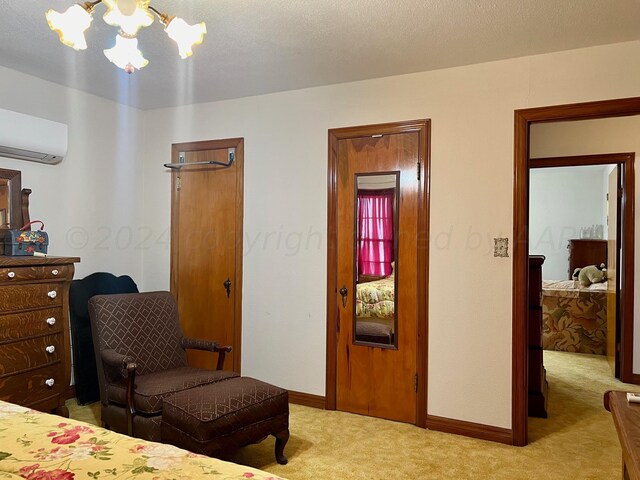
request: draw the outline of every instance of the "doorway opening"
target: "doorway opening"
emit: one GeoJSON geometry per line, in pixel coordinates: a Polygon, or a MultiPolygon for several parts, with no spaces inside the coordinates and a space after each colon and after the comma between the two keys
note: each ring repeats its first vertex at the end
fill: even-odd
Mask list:
{"type": "MultiPolygon", "coordinates": [[[[528,372],[529,350],[528,311],[529,307],[528,286],[530,271],[528,258],[530,250],[529,241],[529,176],[532,163],[538,160],[531,160],[531,126],[552,122],[593,120],[640,115],[640,98],[629,99],[613,100],[519,110],[515,112],[514,246],[513,251],[513,337],[512,444],[521,446],[527,444],[529,393],[529,377],[528,372]]],[[[619,339],[619,370],[621,381],[629,383],[638,383],[640,376],[633,373],[634,310],[634,243],[635,217],[634,212],[635,184],[634,161],[632,156],[613,162],[622,165],[622,176],[625,182],[621,201],[622,209],[620,247],[624,254],[619,263],[619,279],[622,289],[618,295],[619,339]]],[[[595,164],[603,163],[600,158],[595,164]]]]}
{"type": "MultiPolygon", "coordinates": [[[[529,282],[528,355],[528,413],[530,417],[554,417],[549,423],[568,413],[558,403],[562,395],[548,395],[548,384],[562,389],[564,383],[570,382],[575,395],[586,394],[585,386],[576,378],[591,375],[586,369],[596,369],[607,360],[611,368],[609,376],[619,377],[620,307],[622,289],[620,262],[622,257],[623,219],[627,214],[626,203],[634,201],[627,193],[632,187],[624,176],[625,165],[634,161],[635,153],[622,153],[530,159],[529,206],[529,282]],[[574,369],[575,377],[561,379],[552,371],[553,381],[547,382],[548,363],[574,369]]],[[[547,429],[535,422],[538,431],[547,429]]],[[[533,145],[539,140],[534,134],[533,145]]]]}
{"type": "Polygon", "coordinates": [[[329,130],[327,316],[327,363],[326,408],[379,417],[425,426],[426,416],[428,252],[429,120],[404,122],[329,130]]]}

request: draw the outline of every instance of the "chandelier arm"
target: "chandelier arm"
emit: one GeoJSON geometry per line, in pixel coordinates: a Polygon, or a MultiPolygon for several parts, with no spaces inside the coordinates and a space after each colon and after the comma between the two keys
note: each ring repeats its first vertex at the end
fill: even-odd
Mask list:
{"type": "Polygon", "coordinates": [[[159,19],[165,26],[166,27],[175,17],[169,15],[165,13],[162,13],[157,10],[153,6],[149,5],[147,8],[157,15],[159,19]]]}
{"type": "Polygon", "coordinates": [[[103,0],[97,0],[93,1],[87,1],[82,4],[82,6],[87,12],[92,13],[94,10],[96,5],[102,3],[103,0]]]}

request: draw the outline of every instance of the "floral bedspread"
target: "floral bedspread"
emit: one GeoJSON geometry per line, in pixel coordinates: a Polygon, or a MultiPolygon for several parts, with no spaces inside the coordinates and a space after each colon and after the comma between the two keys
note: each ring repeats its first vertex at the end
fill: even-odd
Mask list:
{"type": "Polygon", "coordinates": [[[575,287],[573,281],[553,282],[543,281],[543,300],[542,304],[543,326],[543,349],[551,350],[606,355],[607,341],[607,300],[606,283],[592,285],[591,288],[575,287]]]}
{"type": "Polygon", "coordinates": [[[57,480],[91,479],[96,480],[113,479],[190,480],[198,478],[208,478],[212,480],[283,480],[277,477],[255,469],[195,454],[172,446],[136,439],[81,422],[39,412],[12,404],[0,401],[0,479],[57,480]]]}
{"type": "Polygon", "coordinates": [[[394,301],[395,283],[393,274],[391,276],[375,281],[358,284],[356,290],[356,318],[394,318],[394,301]]]}

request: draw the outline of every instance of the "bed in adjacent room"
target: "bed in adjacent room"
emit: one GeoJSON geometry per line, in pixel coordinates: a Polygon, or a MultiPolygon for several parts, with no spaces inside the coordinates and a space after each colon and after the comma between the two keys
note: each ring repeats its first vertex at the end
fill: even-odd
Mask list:
{"type": "Polygon", "coordinates": [[[607,282],[594,284],[587,287],[580,286],[578,282],[573,280],[557,281],[543,280],[542,290],[543,294],[543,349],[551,350],[606,355],[607,341],[607,282]]]}
{"type": "Polygon", "coordinates": [[[82,422],[35,411],[16,405],[0,401],[0,478],[73,480],[75,478],[112,479],[149,479],[160,480],[200,478],[204,476],[220,480],[283,480],[278,477],[259,470],[191,453],[173,446],[133,438],[82,422]]]}

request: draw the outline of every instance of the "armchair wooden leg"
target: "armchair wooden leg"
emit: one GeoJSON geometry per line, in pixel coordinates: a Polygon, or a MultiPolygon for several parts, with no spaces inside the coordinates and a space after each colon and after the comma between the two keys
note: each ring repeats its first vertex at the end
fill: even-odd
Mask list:
{"type": "Polygon", "coordinates": [[[290,434],[288,429],[282,431],[275,434],[274,435],[276,439],[275,446],[275,454],[276,460],[278,464],[285,465],[288,463],[288,459],[284,454],[284,450],[285,446],[288,441],[290,434]]]}

